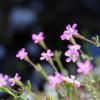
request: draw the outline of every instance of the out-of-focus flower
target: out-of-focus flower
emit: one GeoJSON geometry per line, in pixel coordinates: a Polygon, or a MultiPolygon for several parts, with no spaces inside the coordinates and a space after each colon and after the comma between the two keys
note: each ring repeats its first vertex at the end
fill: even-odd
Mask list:
{"type": "Polygon", "coordinates": [[[80,82],[76,80],[75,81],[75,76],[73,75],[70,76],[72,77],[63,77],[63,81],[67,82],[68,84],[68,82],[74,85],[78,88],[80,87],[80,82]]]}
{"type": "Polygon", "coordinates": [[[7,76],[9,75],[6,75],[0,74],[0,87],[7,86],[8,86],[8,82],[7,81],[9,77],[7,76]]]}
{"type": "Polygon", "coordinates": [[[71,25],[67,25],[66,28],[66,29],[61,36],[61,40],[70,40],[71,39],[73,35],[78,34],[78,30],[76,29],[77,25],[78,24],[73,24],[71,28],[71,25]]]}
{"type": "Polygon", "coordinates": [[[47,59],[45,60],[48,61],[49,61],[54,54],[53,51],[52,53],[50,49],[49,48],[45,54],[45,52],[41,53],[40,61],[41,60],[47,59]]]}
{"type": "Polygon", "coordinates": [[[72,44],[68,45],[68,48],[72,50],[72,49],[75,50],[79,50],[81,47],[79,44],[71,45],[72,44]]]}
{"type": "Polygon", "coordinates": [[[90,60],[86,60],[85,62],[78,62],[77,64],[78,68],[77,71],[79,73],[87,74],[93,69],[93,65],[91,64],[90,60]]]}
{"type": "Polygon", "coordinates": [[[14,86],[18,80],[19,82],[21,78],[17,72],[14,77],[15,78],[9,78],[9,80],[8,80],[11,84],[11,86],[14,86]]]}
{"type": "Polygon", "coordinates": [[[40,34],[32,34],[32,40],[35,41],[33,42],[37,44],[38,43],[44,40],[43,32],[38,33],[40,34]]]}
{"type": "Polygon", "coordinates": [[[56,73],[55,76],[52,76],[52,75],[48,77],[49,81],[51,87],[55,87],[56,85],[61,84],[63,80],[63,77],[60,73],[56,73]]]}
{"type": "Polygon", "coordinates": [[[66,59],[66,62],[70,62],[72,60],[74,62],[76,62],[78,60],[79,56],[79,52],[76,50],[72,50],[74,49],[70,50],[69,50],[65,52],[65,56],[69,57],[66,59]]]}
{"type": "Polygon", "coordinates": [[[29,54],[26,52],[25,53],[25,48],[22,48],[21,51],[20,49],[16,55],[17,58],[21,58],[19,59],[22,60],[29,54]]]}

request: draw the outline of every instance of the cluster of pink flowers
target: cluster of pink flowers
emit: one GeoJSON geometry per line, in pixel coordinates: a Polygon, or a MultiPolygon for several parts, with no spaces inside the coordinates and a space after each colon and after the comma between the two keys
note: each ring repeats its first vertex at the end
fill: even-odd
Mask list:
{"type": "Polygon", "coordinates": [[[18,80],[19,82],[21,78],[17,72],[14,77],[15,78],[11,78],[7,75],[0,74],[0,87],[9,86],[14,86],[18,80]]]}
{"type": "Polygon", "coordinates": [[[78,62],[77,64],[78,68],[77,71],[79,73],[87,74],[93,69],[93,65],[91,64],[90,60],[86,60],[85,62],[78,62]]]}
{"type": "Polygon", "coordinates": [[[66,76],[59,74],[61,73],[56,73],[55,76],[52,76],[52,75],[48,77],[49,81],[51,87],[55,87],[57,85],[61,84],[63,82],[70,83],[77,87],[78,89],[80,86],[80,82],[76,80],[75,81],[75,76],[71,75],[71,77],[66,77],[68,76],[64,77],[66,76]]]}
{"type": "Polygon", "coordinates": [[[40,61],[41,60],[47,59],[45,60],[47,61],[51,60],[51,57],[54,56],[54,53],[50,51],[52,50],[48,49],[46,53],[45,52],[41,53],[40,61]]]}
{"type": "Polygon", "coordinates": [[[32,36],[32,40],[35,41],[33,42],[37,44],[38,43],[44,40],[43,32],[38,33],[40,34],[33,34],[32,36]]]}
{"type": "Polygon", "coordinates": [[[79,56],[79,52],[78,51],[81,47],[81,46],[77,44],[75,45],[68,45],[69,51],[68,49],[65,53],[65,56],[69,57],[66,59],[66,62],[70,62],[72,60],[74,62],[76,62],[78,60],[79,56]]]}
{"type": "MultiPolygon", "coordinates": [[[[76,80],[75,81],[75,76],[71,75],[71,77],[66,76],[65,78],[65,76],[61,74],[56,72],[54,77],[53,75],[48,76],[49,82],[52,87],[56,87],[54,86],[64,83],[62,82],[70,83],[77,87],[80,87],[80,82],[76,80]]],[[[68,49],[65,53],[65,56],[67,56],[66,61],[67,62],[72,62],[70,61],[77,62],[79,59],[79,55],[80,55],[79,51],[81,48],[82,47],[78,44],[70,45],[72,44],[68,45],[68,49]]],[[[68,40],[72,39],[73,36],[77,34],[78,34],[78,30],[76,29],[77,25],[78,24],[73,24],[72,26],[70,25],[66,26],[66,29],[61,36],[61,40],[68,40]]],[[[86,62],[78,62],[77,65],[78,67],[77,72],[80,73],[87,74],[92,70],[93,66],[89,60],[84,61],[86,62]]],[[[0,82],[0,87],[1,86],[8,84],[6,82],[7,79],[11,84],[11,86],[15,85],[16,81],[16,80],[20,80],[21,79],[18,75],[17,73],[14,78],[12,78],[8,79],[7,75],[6,77],[4,76],[0,76],[1,80],[0,81],[1,83],[2,81],[2,85],[0,82]]],[[[49,48],[46,52],[42,52],[41,55],[40,60],[44,60],[48,61],[51,60],[54,55],[54,54],[49,48]]],[[[38,33],[40,34],[32,34],[32,38],[33,42],[37,44],[38,43],[42,42],[44,40],[44,36],[43,32],[38,33]]],[[[23,48],[19,51],[18,52],[16,56],[18,58],[21,60],[25,58],[28,54],[25,50],[25,48],[23,48]]]]}
{"type": "Polygon", "coordinates": [[[73,35],[78,34],[78,30],[76,29],[77,25],[76,23],[72,25],[72,28],[71,25],[66,26],[66,29],[61,36],[61,40],[70,40],[71,39],[73,35]]]}

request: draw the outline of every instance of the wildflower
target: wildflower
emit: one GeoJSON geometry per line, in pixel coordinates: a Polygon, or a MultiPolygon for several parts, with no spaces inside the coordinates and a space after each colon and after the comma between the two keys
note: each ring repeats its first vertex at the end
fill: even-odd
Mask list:
{"type": "Polygon", "coordinates": [[[80,86],[80,82],[76,80],[75,81],[75,76],[73,75],[71,75],[71,81],[75,86],[79,88],[80,86]]]}
{"type": "Polygon", "coordinates": [[[93,69],[93,65],[91,64],[90,60],[86,60],[85,62],[78,62],[77,64],[78,68],[77,71],[79,73],[87,74],[93,69]]]}
{"type": "Polygon", "coordinates": [[[25,53],[25,48],[22,48],[21,51],[20,49],[16,55],[17,58],[21,58],[19,59],[22,60],[29,54],[26,52],[25,53]]]}
{"type": "Polygon", "coordinates": [[[32,36],[32,40],[35,41],[33,42],[37,44],[38,43],[42,41],[43,40],[44,40],[43,32],[38,33],[40,34],[33,34],[32,36]]]}
{"type": "Polygon", "coordinates": [[[68,83],[70,83],[74,85],[78,88],[80,87],[80,82],[76,80],[75,81],[75,76],[73,75],[70,76],[72,77],[64,77],[63,80],[64,81],[68,83]]]}
{"type": "Polygon", "coordinates": [[[7,83],[8,77],[8,75],[6,75],[0,74],[0,87],[7,86],[8,86],[8,81],[7,83]]]}
{"type": "Polygon", "coordinates": [[[9,78],[9,80],[8,80],[11,84],[11,86],[14,86],[18,80],[19,82],[21,78],[17,72],[14,77],[15,78],[9,78]]]}
{"type": "Polygon", "coordinates": [[[79,56],[79,52],[76,50],[72,50],[74,49],[70,50],[69,50],[65,52],[65,56],[69,57],[66,59],[66,62],[70,62],[72,60],[74,62],[76,62],[78,60],[79,56]]]}
{"type": "Polygon", "coordinates": [[[41,53],[42,58],[41,56],[40,59],[41,60],[47,59],[45,60],[48,61],[49,61],[54,54],[53,51],[52,53],[50,49],[49,48],[45,54],[45,52],[41,53]]]}
{"type": "Polygon", "coordinates": [[[79,50],[81,47],[79,44],[71,45],[72,44],[68,45],[68,48],[72,50],[72,49],[75,50],[79,50]]]}
{"type": "Polygon", "coordinates": [[[59,73],[56,73],[55,76],[52,76],[52,75],[48,77],[49,81],[51,87],[55,87],[56,85],[61,84],[63,80],[62,81],[63,77],[62,79],[63,76],[59,73]]]}
{"type": "Polygon", "coordinates": [[[70,40],[71,39],[73,35],[78,34],[78,30],[76,29],[77,25],[78,24],[73,24],[71,28],[71,25],[66,26],[66,29],[61,36],[61,40],[70,40]]]}
{"type": "Polygon", "coordinates": [[[61,36],[61,40],[70,40],[72,38],[72,34],[70,33],[66,33],[66,32],[65,30],[61,36]]]}

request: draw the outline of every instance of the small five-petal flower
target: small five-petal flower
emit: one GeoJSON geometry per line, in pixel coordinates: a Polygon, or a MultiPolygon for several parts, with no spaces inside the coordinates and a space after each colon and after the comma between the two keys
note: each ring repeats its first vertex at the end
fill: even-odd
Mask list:
{"type": "Polygon", "coordinates": [[[71,39],[73,35],[78,34],[78,30],[76,29],[77,25],[78,24],[74,23],[71,28],[71,25],[66,26],[66,29],[61,36],[61,40],[70,40],[71,39]]]}
{"type": "Polygon", "coordinates": [[[51,75],[48,77],[50,86],[52,87],[56,87],[54,86],[61,84],[63,80],[63,76],[59,73],[55,73],[55,76],[51,75]]]}
{"type": "Polygon", "coordinates": [[[78,60],[79,56],[79,52],[76,50],[69,50],[65,52],[65,56],[69,57],[66,59],[66,62],[70,62],[71,61],[76,62],[78,60]]]}
{"type": "Polygon", "coordinates": [[[28,54],[25,50],[25,48],[22,48],[21,51],[20,49],[16,55],[16,57],[20,59],[21,60],[23,60],[28,54]]]}
{"type": "Polygon", "coordinates": [[[32,40],[35,41],[33,42],[37,44],[38,43],[44,40],[43,32],[38,33],[40,34],[32,34],[32,40]]]}
{"type": "Polygon", "coordinates": [[[72,50],[72,49],[74,50],[78,50],[82,47],[78,44],[73,45],[69,44],[68,47],[68,48],[72,50]]]}
{"type": "Polygon", "coordinates": [[[55,54],[52,52],[51,51],[49,48],[45,54],[45,52],[41,53],[40,61],[41,60],[47,59],[45,60],[47,61],[51,60],[51,57],[55,54]]]}
{"type": "Polygon", "coordinates": [[[77,64],[78,68],[77,71],[79,73],[87,74],[93,69],[93,65],[91,64],[90,60],[86,60],[85,62],[78,62],[77,64]]]}
{"type": "Polygon", "coordinates": [[[9,77],[7,76],[9,75],[4,75],[0,73],[0,87],[7,86],[8,86],[8,81],[7,81],[9,77]]]}
{"type": "Polygon", "coordinates": [[[9,78],[9,80],[8,80],[11,84],[11,86],[14,86],[18,80],[19,82],[21,78],[17,72],[14,77],[15,78],[9,78]]]}

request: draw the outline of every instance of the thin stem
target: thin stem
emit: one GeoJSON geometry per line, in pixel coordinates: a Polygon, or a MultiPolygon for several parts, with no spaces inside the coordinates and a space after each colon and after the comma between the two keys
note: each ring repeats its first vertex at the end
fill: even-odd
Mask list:
{"type": "Polygon", "coordinates": [[[14,93],[18,93],[19,92],[11,88],[7,88],[14,93]]]}
{"type": "Polygon", "coordinates": [[[52,60],[53,59],[49,60],[49,62],[53,67],[56,72],[58,72],[52,60]]]}
{"type": "Polygon", "coordinates": [[[2,88],[4,91],[5,92],[9,94],[15,98],[16,98],[16,94],[15,94],[8,89],[9,88],[3,87],[2,88]]]}
{"type": "Polygon", "coordinates": [[[80,39],[84,40],[95,45],[97,44],[91,40],[90,40],[79,34],[78,34],[74,36],[80,39]]]}
{"type": "Polygon", "coordinates": [[[28,56],[25,58],[25,62],[26,61],[31,65],[37,70],[37,68],[35,64],[30,60],[28,56]]]}
{"type": "Polygon", "coordinates": [[[46,50],[48,49],[44,41],[42,41],[38,44],[40,44],[40,46],[46,50]]]}
{"type": "Polygon", "coordinates": [[[48,80],[48,77],[46,73],[41,66],[42,65],[38,65],[38,66],[35,64],[27,57],[26,61],[31,65],[34,67],[32,68],[34,68],[43,75],[46,80],[48,80]]]}
{"type": "Polygon", "coordinates": [[[56,59],[57,64],[58,64],[61,71],[63,72],[64,70],[64,68],[61,61],[59,60],[61,59],[56,59]]]}
{"type": "Polygon", "coordinates": [[[77,44],[74,38],[72,37],[70,41],[71,43],[75,45],[76,44],[77,44]]]}
{"type": "Polygon", "coordinates": [[[70,96],[70,100],[75,100],[72,92],[68,95],[70,96]]]}

